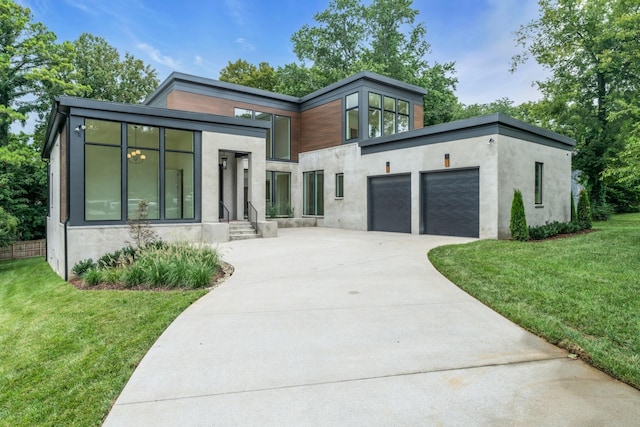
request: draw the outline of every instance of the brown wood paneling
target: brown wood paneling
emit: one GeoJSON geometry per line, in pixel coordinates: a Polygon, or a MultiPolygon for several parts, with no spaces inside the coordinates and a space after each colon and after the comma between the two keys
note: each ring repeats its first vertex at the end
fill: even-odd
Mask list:
{"type": "Polygon", "coordinates": [[[424,127],[424,110],[423,105],[418,104],[414,104],[414,129],[419,129],[424,127]]]}
{"type": "Polygon", "coordinates": [[[301,119],[299,113],[290,111],[266,107],[260,105],[241,102],[210,96],[197,94],[181,91],[173,91],[167,95],[167,108],[176,109],[186,111],[199,112],[233,117],[235,113],[235,108],[243,108],[267,113],[271,113],[291,118],[291,160],[297,161],[299,152],[301,127],[301,119]]]}
{"type": "Polygon", "coordinates": [[[63,223],[67,220],[67,208],[68,204],[67,199],[67,184],[68,180],[67,173],[67,161],[68,157],[66,124],[62,130],[60,136],[60,148],[59,159],[60,169],[58,172],[60,179],[59,178],[60,190],[60,222],[63,223]]]}
{"type": "Polygon", "coordinates": [[[300,152],[304,152],[342,145],[342,101],[339,99],[334,101],[302,112],[301,139],[300,152]]]}

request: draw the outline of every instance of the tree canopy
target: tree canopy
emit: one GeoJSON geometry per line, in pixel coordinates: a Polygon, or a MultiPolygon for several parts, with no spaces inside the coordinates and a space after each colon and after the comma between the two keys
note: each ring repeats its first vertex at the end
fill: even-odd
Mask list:
{"type": "Polygon", "coordinates": [[[607,167],[630,142],[628,126],[640,101],[640,74],[638,65],[640,36],[640,3],[632,0],[539,0],[539,17],[517,31],[517,41],[524,51],[513,58],[513,69],[531,57],[550,71],[550,76],[546,80],[536,82],[544,96],[545,105],[552,107],[555,122],[562,126],[563,132],[577,140],[577,146],[574,167],[583,171],[596,211],[606,200],[608,183],[603,174],[607,167]]]}
{"type": "Polygon", "coordinates": [[[77,93],[77,87],[64,78],[73,72],[74,51],[72,45],[67,42],[60,44],[56,43],[56,35],[47,29],[42,23],[34,22],[30,9],[21,6],[11,1],[2,0],[0,6],[0,146],[9,144],[9,130],[12,123],[16,121],[24,122],[29,113],[40,113],[42,118],[50,107],[50,94],[77,93]]]}
{"type": "Polygon", "coordinates": [[[220,74],[220,80],[238,83],[300,97],[362,71],[371,71],[428,89],[429,93],[425,99],[425,125],[440,123],[451,119],[457,102],[454,92],[456,83],[454,63],[436,64],[430,65],[426,59],[431,47],[426,40],[426,26],[417,20],[420,11],[412,8],[412,0],[373,0],[370,5],[364,5],[361,0],[332,0],[326,10],[314,14],[315,25],[304,25],[292,35],[293,50],[301,63],[291,63],[274,69],[266,63],[262,63],[257,67],[241,59],[227,65],[220,74]]]}

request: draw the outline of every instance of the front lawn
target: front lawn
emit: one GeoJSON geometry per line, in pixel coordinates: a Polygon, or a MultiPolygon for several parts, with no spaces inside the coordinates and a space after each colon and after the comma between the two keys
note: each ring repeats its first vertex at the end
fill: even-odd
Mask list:
{"type": "Polygon", "coordinates": [[[0,426],[61,425],[94,426],[100,424],[143,356],[169,324],[192,303],[207,292],[202,290],[161,292],[141,291],[79,291],[59,278],[42,258],[0,262],[0,426]]]}
{"type": "Polygon", "coordinates": [[[439,247],[429,252],[429,258],[439,271],[464,290],[498,312],[536,334],[581,356],[605,372],[640,389],[640,214],[615,215],[610,221],[594,223],[594,232],[562,239],[532,242],[484,240],[462,245],[439,247]]]}

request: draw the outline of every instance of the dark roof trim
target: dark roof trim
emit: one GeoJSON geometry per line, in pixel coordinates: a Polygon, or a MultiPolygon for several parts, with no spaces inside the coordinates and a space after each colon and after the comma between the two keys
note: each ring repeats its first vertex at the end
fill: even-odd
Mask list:
{"type": "Polygon", "coordinates": [[[176,83],[180,82],[194,85],[203,86],[214,87],[230,91],[282,101],[294,103],[298,103],[300,99],[295,97],[276,93],[254,88],[208,78],[177,72],[172,72],[169,76],[144,102],[145,105],[152,103],[164,93],[169,91],[176,83]]]}
{"type": "MultiPolygon", "coordinates": [[[[177,72],[172,72],[169,76],[144,102],[145,106],[151,104],[157,101],[162,95],[167,93],[181,84],[193,85],[203,87],[215,88],[242,94],[295,104],[298,107],[302,104],[351,84],[360,80],[367,80],[388,86],[395,89],[399,89],[424,96],[427,92],[424,88],[409,84],[384,76],[372,72],[364,71],[337,82],[319,90],[300,98],[226,82],[177,72]]],[[[195,93],[203,93],[201,90],[195,93]]]]}
{"type": "Polygon", "coordinates": [[[400,149],[409,148],[494,134],[499,134],[565,150],[571,151],[576,144],[575,140],[565,136],[512,118],[501,113],[496,113],[491,115],[483,116],[436,125],[408,132],[393,135],[386,137],[366,140],[359,143],[363,155],[400,149]]]}
{"type": "Polygon", "coordinates": [[[196,130],[209,130],[218,129],[227,133],[244,134],[252,136],[265,134],[270,125],[263,122],[238,118],[155,107],[111,102],[64,96],[56,97],[48,124],[45,142],[42,153],[43,157],[48,158],[51,149],[55,142],[57,133],[66,117],[73,115],[95,118],[100,118],[124,121],[131,121],[140,120],[175,127],[183,123],[185,128],[196,130]]]}

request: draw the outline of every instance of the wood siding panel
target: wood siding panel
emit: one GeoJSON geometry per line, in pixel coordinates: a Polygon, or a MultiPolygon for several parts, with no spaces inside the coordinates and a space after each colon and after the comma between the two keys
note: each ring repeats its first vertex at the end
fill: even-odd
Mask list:
{"type": "Polygon", "coordinates": [[[175,109],[179,110],[205,113],[233,117],[235,113],[235,108],[241,108],[260,111],[260,112],[271,113],[291,118],[291,160],[297,161],[299,152],[301,128],[301,122],[300,113],[284,110],[266,107],[256,104],[252,104],[215,97],[179,91],[173,91],[167,95],[167,108],[175,109]]]}
{"type": "Polygon", "coordinates": [[[423,105],[415,104],[414,105],[414,129],[420,129],[424,127],[424,110],[423,105]]]}
{"type": "Polygon", "coordinates": [[[342,101],[339,99],[334,101],[306,111],[302,112],[302,122],[300,152],[305,152],[342,145],[342,101]]]}

